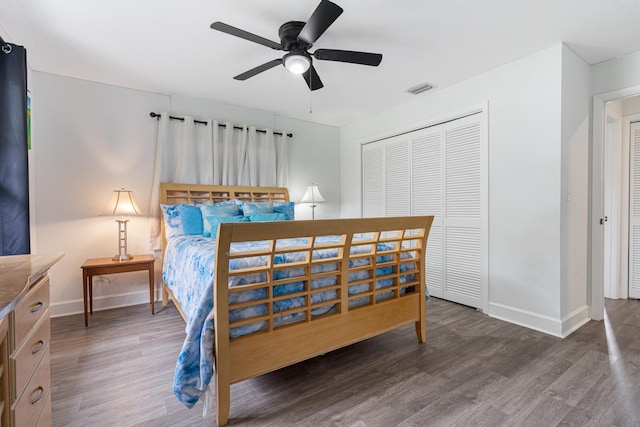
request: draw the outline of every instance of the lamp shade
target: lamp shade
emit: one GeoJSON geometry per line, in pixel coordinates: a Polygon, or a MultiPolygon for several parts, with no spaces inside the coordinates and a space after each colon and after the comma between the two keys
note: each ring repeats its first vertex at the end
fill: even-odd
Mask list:
{"type": "Polygon", "coordinates": [[[305,193],[299,203],[309,203],[313,204],[325,202],[325,200],[319,191],[318,186],[312,183],[308,187],[305,193]]]}
{"type": "Polygon", "coordinates": [[[136,201],[131,191],[123,189],[118,190],[114,190],[113,194],[101,214],[101,215],[120,216],[134,216],[141,215],[142,211],[136,201]]]}

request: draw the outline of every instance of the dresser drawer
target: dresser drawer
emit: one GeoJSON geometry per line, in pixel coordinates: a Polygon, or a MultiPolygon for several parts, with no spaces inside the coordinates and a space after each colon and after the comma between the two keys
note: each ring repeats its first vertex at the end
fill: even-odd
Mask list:
{"type": "Polygon", "coordinates": [[[9,375],[11,375],[9,363],[8,328],[8,319],[2,318],[0,321],[0,426],[9,426],[10,422],[9,416],[10,410],[9,375]]]}
{"type": "Polygon", "coordinates": [[[19,302],[13,312],[14,338],[13,343],[15,347],[20,346],[25,337],[44,313],[49,306],[50,302],[49,291],[49,277],[45,276],[37,282],[28,292],[24,299],[19,302]]]}
{"type": "Polygon", "coordinates": [[[50,398],[50,363],[49,350],[47,349],[43,358],[27,385],[25,390],[21,397],[16,401],[12,407],[12,415],[16,426],[25,427],[34,426],[36,422],[43,412],[42,412],[50,398]]]}
{"type": "Polygon", "coordinates": [[[45,314],[35,326],[33,333],[29,334],[19,348],[14,351],[11,356],[11,360],[14,374],[15,394],[14,396],[19,397],[24,389],[29,378],[49,347],[50,339],[50,319],[48,314],[48,310],[45,310],[45,314]]]}
{"type": "Polygon", "coordinates": [[[46,399],[45,403],[38,419],[35,425],[38,427],[52,427],[52,411],[51,394],[49,393],[46,399]]]}

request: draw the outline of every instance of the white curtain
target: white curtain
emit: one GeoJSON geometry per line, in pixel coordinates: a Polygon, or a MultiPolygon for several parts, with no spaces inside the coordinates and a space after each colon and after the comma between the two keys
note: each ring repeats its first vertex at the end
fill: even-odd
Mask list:
{"type": "Polygon", "coordinates": [[[232,123],[221,124],[214,120],[207,120],[205,124],[195,122],[193,118],[187,116],[182,120],[169,119],[169,113],[162,112],[158,124],[155,164],[150,207],[151,221],[151,248],[158,251],[161,247],[161,240],[159,194],[160,182],[196,184],[267,186],[287,187],[288,183],[288,146],[286,133],[277,136],[272,129],[258,130],[252,126],[237,129],[232,123]]]}

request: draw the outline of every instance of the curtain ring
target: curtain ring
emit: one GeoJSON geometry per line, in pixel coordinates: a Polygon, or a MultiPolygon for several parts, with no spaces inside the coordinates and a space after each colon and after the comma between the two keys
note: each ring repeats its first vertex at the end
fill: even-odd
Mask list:
{"type": "Polygon", "coordinates": [[[7,54],[11,53],[12,49],[12,46],[8,44],[4,44],[3,46],[2,44],[2,51],[7,54]]]}

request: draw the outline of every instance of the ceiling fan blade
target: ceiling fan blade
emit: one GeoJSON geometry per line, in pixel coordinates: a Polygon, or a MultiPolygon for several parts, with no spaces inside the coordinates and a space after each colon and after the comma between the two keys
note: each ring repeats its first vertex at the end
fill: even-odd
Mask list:
{"type": "Polygon", "coordinates": [[[337,61],[364,65],[377,66],[379,65],[382,59],[382,54],[363,52],[329,49],[319,49],[314,52],[313,56],[317,59],[322,60],[337,61]]]}
{"type": "Polygon", "coordinates": [[[343,9],[337,5],[327,0],[322,0],[298,35],[298,39],[310,45],[312,45],[342,13],[343,9]]]}
{"type": "Polygon", "coordinates": [[[307,71],[302,74],[304,78],[311,91],[323,88],[323,84],[313,65],[312,64],[307,71]]]}
{"type": "Polygon", "coordinates": [[[210,25],[210,28],[216,30],[238,37],[263,45],[271,48],[277,50],[283,50],[281,44],[251,33],[229,25],[221,22],[215,22],[210,25]]]}
{"type": "Polygon", "coordinates": [[[258,66],[252,69],[238,75],[233,78],[239,80],[245,80],[258,74],[274,67],[278,65],[282,64],[282,59],[275,59],[273,60],[258,66]]]}

